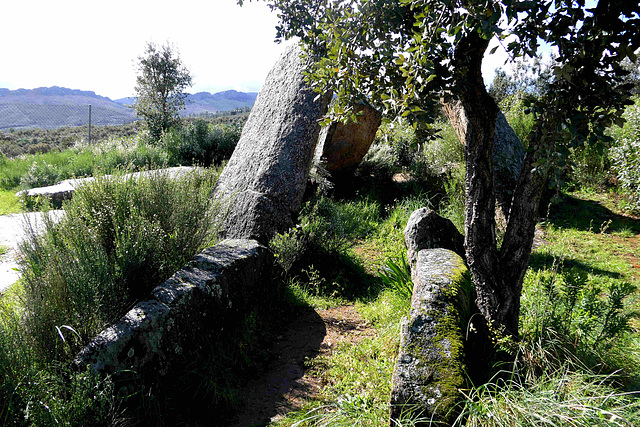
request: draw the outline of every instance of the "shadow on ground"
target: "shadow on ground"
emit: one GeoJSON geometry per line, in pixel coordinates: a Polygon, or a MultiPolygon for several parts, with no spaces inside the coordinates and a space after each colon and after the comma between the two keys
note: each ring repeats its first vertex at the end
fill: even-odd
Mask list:
{"type": "Polygon", "coordinates": [[[307,368],[304,362],[317,356],[324,338],[327,332],[324,321],[316,311],[309,309],[301,312],[300,316],[293,318],[289,323],[275,339],[269,352],[273,357],[256,378],[248,383],[241,392],[244,403],[239,409],[237,417],[227,425],[236,427],[259,426],[265,426],[269,424],[272,418],[289,410],[286,406],[285,396],[293,394],[305,395],[310,393],[309,386],[299,381],[303,376],[307,368]]]}
{"type": "Polygon", "coordinates": [[[620,232],[628,230],[634,234],[640,234],[640,219],[618,214],[612,211],[597,201],[579,199],[568,195],[564,195],[559,203],[552,205],[549,211],[549,220],[554,226],[567,229],[568,228],[583,231],[589,231],[611,233],[620,232]]]}

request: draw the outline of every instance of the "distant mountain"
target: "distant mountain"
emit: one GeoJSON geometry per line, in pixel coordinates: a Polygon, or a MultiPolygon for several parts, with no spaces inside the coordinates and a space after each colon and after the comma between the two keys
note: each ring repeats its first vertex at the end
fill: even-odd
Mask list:
{"type": "MultiPolygon", "coordinates": [[[[97,95],[94,91],[85,91],[54,86],[31,89],[22,89],[12,90],[0,88],[0,129],[17,128],[52,128],[64,126],[80,126],[88,123],[88,106],[91,105],[92,125],[110,125],[126,123],[137,120],[131,106],[136,98],[124,98],[113,101],[109,98],[97,95]]],[[[187,95],[186,109],[181,113],[185,116],[234,110],[253,106],[258,93],[246,93],[230,90],[213,94],[205,92],[187,95]]]]}
{"type": "MultiPolygon", "coordinates": [[[[233,90],[229,90],[212,94],[208,92],[200,92],[188,95],[186,101],[185,109],[180,113],[184,116],[197,115],[207,113],[214,113],[224,111],[228,111],[250,107],[254,104],[258,94],[255,92],[246,93],[233,90]]],[[[125,106],[130,106],[135,102],[135,98],[124,98],[113,101],[125,106]]]]}
{"type": "Polygon", "coordinates": [[[91,105],[91,119],[92,125],[114,125],[132,122],[137,120],[133,111],[120,104],[114,102],[109,98],[100,96],[91,91],[86,91],[64,88],[55,86],[32,89],[20,89],[16,90],[0,89],[0,129],[18,128],[53,128],[65,126],[80,126],[88,124],[89,118],[89,105],[91,105]]]}

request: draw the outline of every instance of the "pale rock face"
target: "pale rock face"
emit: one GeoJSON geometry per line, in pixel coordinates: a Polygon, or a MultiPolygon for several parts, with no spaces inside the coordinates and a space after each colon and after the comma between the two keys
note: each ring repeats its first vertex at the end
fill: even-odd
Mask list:
{"type": "Polygon", "coordinates": [[[225,238],[252,238],[266,244],[275,233],[284,231],[293,225],[293,219],[300,208],[320,130],[320,120],[326,112],[330,96],[316,94],[304,80],[304,72],[310,64],[301,58],[302,50],[297,44],[286,51],[270,72],[251,112],[232,157],[220,176],[214,193],[215,197],[224,200],[228,207],[228,217],[226,223],[225,238]]]}

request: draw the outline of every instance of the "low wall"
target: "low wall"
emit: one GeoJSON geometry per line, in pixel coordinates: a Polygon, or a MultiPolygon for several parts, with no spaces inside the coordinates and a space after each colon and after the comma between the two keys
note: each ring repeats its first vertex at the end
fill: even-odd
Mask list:
{"type": "Polygon", "coordinates": [[[186,356],[194,361],[207,350],[206,345],[217,332],[237,324],[254,308],[264,302],[264,296],[272,291],[269,281],[272,276],[273,256],[267,248],[252,240],[227,240],[198,254],[183,268],[162,284],[154,289],[149,299],[138,303],[114,325],[104,330],[77,355],[74,364],[78,369],[86,369],[87,364],[94,373],[108,374],[131,370],[152,380],[179,371],[186,356]]]}
{"type": "Polygon", "coordinates": [[[415,425],[447,425],[456,417],[455,406],[459,399],[459,389],[465,385],[465,366],[463,322],[471,304],[467,268],[462,258],[453,251],[445,249],[423,249],[418,252],[416,266],[412,272],[413,287],[412,306],[409,317],[404,319],[402,325],[400,348],[394,373],[390,405],[391,426],[406,416],[417,417],[423,420],[415,425]]]}

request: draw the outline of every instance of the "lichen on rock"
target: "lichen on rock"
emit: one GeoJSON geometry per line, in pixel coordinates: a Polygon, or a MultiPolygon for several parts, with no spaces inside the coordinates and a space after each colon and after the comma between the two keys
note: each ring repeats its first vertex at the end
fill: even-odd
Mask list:
{"type": "Polygon", "coordinates": [[[418,252],[416,267],[413,270],[414,292],[409,317],[404,319],[402,326],[400,349],[393,378],[393,386],[391,398],[391,420],[400,420],[407,412],[433,422],[448,423],[456,417],[455,406],[459,398],[459,389],[465,385],[464,339],[462,318],[468,298],[466,294],[468,275],[464,262],[455,252],[445,249],[424,249],[418,252]]]}

